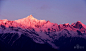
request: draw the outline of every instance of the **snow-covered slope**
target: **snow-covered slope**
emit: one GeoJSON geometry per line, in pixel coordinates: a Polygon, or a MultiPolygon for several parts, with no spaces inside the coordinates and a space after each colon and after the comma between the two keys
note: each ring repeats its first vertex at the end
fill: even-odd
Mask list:
{"type": "Polygon", "coordinates": [[[16,20],[14,21],[20,24],[25,26],[26,27],[34,27],[32,28],[40,27],[46,23],[46,21],[44,20],[38,20],[31,15],[30,16],[26,16],[28,17],[22,19],[16,20]]]}
{"type": "MultiPolygon", "coordinates": [[[[50,21],[40,20],[38,20],[31,15],[25,18],[13,21],[10,21],[6,19],[2,20],[0,20],[0,40],[5,43],[12,45],[11,46],[22,36],[20,35],[25,35],[25,36],[30,38],[35,42],[41,44],[43,44],[48,43],[52,48],[57,49],[61,49],[62,46],[58,43],[56,45],[57,40],[58,42],[61,37],[70,38],[71,36],[71,39],[70,40],[75,37],[77,37],[81,38],[86,39],[86,25],[85,25],[79,21],[75,22],[77,23],[72,23],[70,26],[67,22],[67,24],[61,24],[59,25],[55,23],[51,23],[50,21]]],[[[66,41],[65,43],[67,43],[66,41]]]]}

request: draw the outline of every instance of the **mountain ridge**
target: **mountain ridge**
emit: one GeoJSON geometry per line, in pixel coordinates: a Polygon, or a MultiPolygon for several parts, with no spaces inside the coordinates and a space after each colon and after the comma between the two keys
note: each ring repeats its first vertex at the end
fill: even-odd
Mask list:
{"type": "MultiPolygon", "coordinates": [[[[24,25],[29,27],[30,26],[34,27],[35,29],[35,26],[32,26],[32,24],[35,25],[43,26],[44,24],[49,23],[51,24],[51,23],[50,21],[40,20],[38,20],[31,15],[29,16],[26,17],[26,18],[15,20],[13,21],[19,24],[24,24],[24,25]]],[[[62,24],[58,24],[61,26],[68,26],[69,25],[70,26],[75,26],[76,27],[81,25],[82,26],[85,28],[86,28],[86,25],[81,22],[82,21],[77,21],[76,23],[72,23],[71,25],[68,23],[62,24]]],[[[9,21],[10,22],[9,20],[5,19],[1,20],[0,19],[0,24],[3,24],[1,22],[5,23],[5,22],[9,21]]],[[[57,23],[52,23],[52,24],[57,24],[58,25],[57,23]]]]}
{"type": "Polygon", "coordinates": [[[29,37],[30,38],[35,42],[41,44],[46,44],[46,43],[51,47],[58,50],[59,49],[63,48],[61,44],[58,42],[60,42],[64,45],[66,42],[67,45],[68,41],[71,43],[71,40],[72,42],[77,40],[73,40],[76,36],[76,39],[79,41],[77,38],[83,38],[79,40],[82,41],[80,40],[85,39],[86,41],[86,25],[85,25],[79,21],[77,21],[77,22],[70,25],[69,23],[63,24],[59,24],[59,25],[56,23],[51,23],[50,21],[40,20],[35,19],[31,14],[30,16],[29,16],[25,18],[13,21],[10,21],[6,19],[2,20],[0,20],[0,40],[7,44],[10,44],[8,45],[13,46],[16,42],[17,40],[21,41],[19,40],[23,34],[25,37],[29,37]],[[63,41],[64,42],[65,40],[64,39],[68,39],[67,38],[71,39],[67,41],[64,43],[61,42],[63,41]],[[62,39],[59,38],[64,38],[62,39]]]}

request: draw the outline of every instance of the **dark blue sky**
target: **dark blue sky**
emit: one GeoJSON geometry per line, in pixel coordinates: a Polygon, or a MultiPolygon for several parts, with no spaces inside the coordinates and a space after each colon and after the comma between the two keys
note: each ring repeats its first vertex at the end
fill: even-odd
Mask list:
{"type": "Polygon", "coordinates": [[[84,0],[0,0],[0,19],[2,19],[15,20],[19,19],[27,17],[27,16],[32,14],[33,16],[34,17],[38,19],[38,20],[42,19],[40,20],[47,20],[45,21],[49,20],[51,22],[59,24],[67,23],[71,23],[70,24],[74,22],[80,21],[85,24],[86,24],[86,1],[84,0]]]}

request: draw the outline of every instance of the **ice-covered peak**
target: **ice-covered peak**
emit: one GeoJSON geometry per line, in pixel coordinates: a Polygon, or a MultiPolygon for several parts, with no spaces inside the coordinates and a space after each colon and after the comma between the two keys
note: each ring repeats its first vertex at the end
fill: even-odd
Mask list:
{"type": "Polygon", "coordinates": [[[80,22],[82,21],[78,21],[76,22],[80,22]]]}
{"type": "Polygon", "coordinates": [[[3,21],[4,23],[8,21],[7,19],[3,19],[3,21]]]}
{"type": "Polygon", "coordinates": [[[80,21],[77,21],[76,24],[84,24],[80,21]]]}
{"type": "Polygon", "coordinates": [[[77,21],[76,24],[78,26],[82,25],[83,27],[84,25],[81,21],[77,21]]]}
{"type": "Polygon", "coordinates": [[[69,25],[69,23],[66,23],[66,25],[69,25]]]}
{"type": "Polygon", "coordinates": [[[23,19],[27,19],[36,20],[37,21],[36,17],[35,19],[31,14],[30,16],[28,16],[25,18],[23,19]]]}
{"type": "Polygon", "coordinates": [[[49,21],[47,21],[45,25],[44,23],[44,27],[50,28],[51,27],[55,24],[53,23],[52,23],[49,21]]]}
{"type": "Polygon", "coordinates": [[[80,28],[78,29],[85,28],[86,30],[86,25],[81,22],[82,21],[77,21],[76,23],[72,23],[71,25],[76,28],[80,28]]]}
{"type": "Polygon", "coordinates": [[[27,22],[35,20],[33,21],[39,21],[31,15],[29,16],[28,16],[25,18],[20,19],[16,20],[15,21],[19,23],[22,22],[27,22]]]}
{"type": "Polygon", "coordinates": [[[28,17],[22,19],[16,20],[14,21],[16,22],[27,27],[31,27],[36,28],[34,27],[39,27],[46,23],[46,21],[44,20],[38,20],[31,15],[30,16],[26,16],[28,17]]]}

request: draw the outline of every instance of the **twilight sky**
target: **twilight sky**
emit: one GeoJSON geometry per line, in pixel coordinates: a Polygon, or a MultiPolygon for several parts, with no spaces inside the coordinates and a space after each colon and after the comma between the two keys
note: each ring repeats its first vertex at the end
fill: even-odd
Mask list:
{"type": "Polygon", "coordinates": [[[71,23],[70,24],[75,22],[80,21],[85,24],[86,24],[86,0],[0,0],[0,19],[2,19],[15,20],[19,19],[27,17],[27,16],[32,14],[33,16],[34,17],[39,20],[41,19],[42,20],[47,20],[45,21],[49,20],[51,22],[59,24],[67,23],[71,23]]]}

